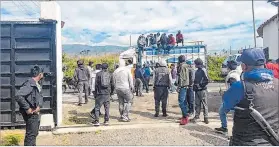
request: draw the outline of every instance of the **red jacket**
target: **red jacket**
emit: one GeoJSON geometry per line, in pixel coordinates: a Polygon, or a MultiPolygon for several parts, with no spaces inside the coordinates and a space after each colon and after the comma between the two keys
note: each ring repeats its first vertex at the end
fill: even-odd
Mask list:
{"type": "Polygon", "coordinates": [[[181,34],[176,34],[176,38],[179,39],[183,39],[183,35],[180,33],[181,34]]]}
{"type": "Polygon", "coordinates": [[[174,37],[170,37],[169,42],[169,44],[175,45],[176,41],[175,43],[175,38],[174,37]]]}
{"type": "Polygon", "coordinates": [[[267,63],[266,66],[266,68],[272,70],[275,78],[279,79],[279,64],[269,63],[267,63]]]}

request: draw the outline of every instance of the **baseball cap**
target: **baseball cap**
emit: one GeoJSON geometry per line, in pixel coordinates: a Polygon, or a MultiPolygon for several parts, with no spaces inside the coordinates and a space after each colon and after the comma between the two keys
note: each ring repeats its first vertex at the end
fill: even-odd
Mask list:
{"type": "Polygon", "coordinates": [[[251,49],[244,49],[241,55],[237,60],[239,62],[241,62],[247,65],[252,66],[257,66],[264,65],[265,63],[265,55],[263,51],[264,50],[253,48],[251,49]]]}
{"type": "Polygon", "coordinates": [[[186,63],[186,64],[191,65],[192,65],[192,61],[191,60],[187,60],[186,63]]]}

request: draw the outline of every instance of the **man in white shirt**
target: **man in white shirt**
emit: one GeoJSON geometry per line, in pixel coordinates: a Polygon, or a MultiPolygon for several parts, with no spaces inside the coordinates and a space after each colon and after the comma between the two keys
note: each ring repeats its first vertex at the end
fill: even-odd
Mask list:
{"type": "Polygon", "coordinates": [[[93,73],[94,71],[93,66],[92,68],[94,62],[90,61],[89,62],[89,63],[87,67],[89,71],[90,75],[89,82],[89,94],[88,94],[89,96],[92,92],[92,90],[93,86],[92,88],[93,82],[93,73]]]}
{"type": "Polygon", "coordinates": [[[131,71],[128,67],[125,66],[125,62],[124,60],[120,60],[119,63],[119,68],[116,69],[113,74],[113,83],[114,81],[115,88],[119,102],[119,110],[121,118],[120,119],[125,122],[126,122],[130,121],[129,114],[130,109],[132,104],[133,95],[132,90],[133,92],[133,81],[131,71]]]}

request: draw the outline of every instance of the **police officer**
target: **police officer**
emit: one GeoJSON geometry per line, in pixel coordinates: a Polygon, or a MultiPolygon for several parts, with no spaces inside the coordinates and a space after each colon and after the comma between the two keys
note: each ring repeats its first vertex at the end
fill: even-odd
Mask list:
{"type": "Polygon", "coordinates": [[[40,82],[43,77],[43,69],[38,66],[34,66],[31,70],[31,72],[32,78],[29,79],[25,82],[23,84],[18,92],[17,91],[16,97],[16,101],[18,102],[20,113],[21,113],[26,124],[26,131],[25,135],[24,144],[26,146],[36,146],[36,138],[38,134],[40,122],[39,113],[42,102],[43,96],[42,98],[41,92],[42,88],[41,87],[40,82]]]}
{"type": "Polygon", "coordinates": [[[278,110],[278,79],[274,78],[272,71],[264,68],[265,61],[265,57],[264,52],[260,49],[247,49],[242,52],[242,54],[238,60],[243,63],[241,65],[243,72],[241,77],[241,81],[238,81],[232,84],[228,90],[224,93],[223,98],[223,109],[228,111],[235,108],[234,119],[234,123],[232,137],[230,141],[230,145],[237,146],[267,146],[272,145],[266,133],[255,120],[251,117],[249,109],[250,106],[257,110],[266,120],[278,135],[279,122],[278,117],[279,117],[278,110]],[[244,110],[236,109],[238,108],[244,108],[244,110]]]}
{"type": "Polygon", "coordinates": [[[89,89],[89,85],[90,73],[88,68],[84,67],[84,61],[82,60],[78,60],[77,62],[78,66],[75,70],[74,74],[74,78],[78,83],[79,98],[79,102],[78,106],[81,106],[82,104],[82,94],[84,90],[85,92],[85,104],[87,104],[88,100],[89,89]]]}
{"type": "Polygon", "coordinates": [[[167,69],[167,65],[166,61],[162,60],[163,61],[160,61],[158,65],[159,65],[154,71],[154,80],[153,78],[154,84],[154,90],[155,108],[155,115],[153,116],[157,117],[159,116],[160,102],[161,100],[162,102],[162,108],[163,116],[165,117],[169,116],[167,115],[167,111],[166,109],[167,105],[168,93],[169,93],[168,88],[172,87],[171,86],[171,75],[168,68],[167,69]]]}

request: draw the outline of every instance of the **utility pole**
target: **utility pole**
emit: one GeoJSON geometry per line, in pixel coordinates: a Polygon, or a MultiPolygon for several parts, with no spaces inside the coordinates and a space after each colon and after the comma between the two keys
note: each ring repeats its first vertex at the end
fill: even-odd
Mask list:
{"type": "Polygon", "coordinates": [[[130,48],[131,46],[131,34],[130,36],[130,48]]]}
{"type": "Polygon", "coordinates": [[[230,51],[229,52],[231,56],[231,45],[230,47],[230,51]]]}
{"type": "Polygon", "coordinates": [[[252,10],[253,18],[253,22],[254,36],[254,46],[256,49],[256,33],[255,22],[254,9],[254,0],[252,0],[252,10]]]}

